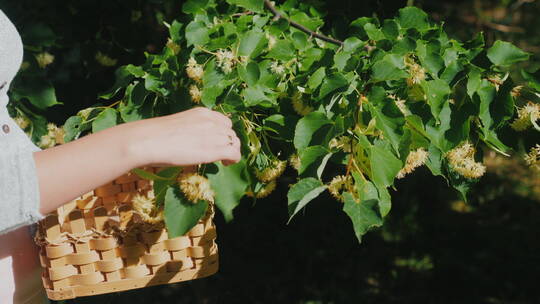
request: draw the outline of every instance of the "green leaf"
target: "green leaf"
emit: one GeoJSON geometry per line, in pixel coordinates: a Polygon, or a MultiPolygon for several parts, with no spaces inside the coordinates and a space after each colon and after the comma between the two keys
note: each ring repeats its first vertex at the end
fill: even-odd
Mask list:
{"type": "Polygon", "coordinates": [[[439,122],[439,115],[441,111],[444,104],[448,102],[449,96],[452,92],[451,88],[449,87],[448,83],[440,79],[425,81],[421,84],[425,92],[427,99],[428,103],[430,106],[431,112],[434,118],[439,122]]]}
{"type": "Polygon", "coordinates": [[[144,86],[145,84],[145,89],[152,92],[160,93],[164,95],[168,95],[169,91],[164,88],[163,87],[165,83],[164,81],[163,81],[157,76],[149,74],[145,74],[145,79],[144,86]]]}
{"type": "Polygon", "coordinates": [[[498,40],[497,40],[492,47],[487,50],[487,56],[491,62],[498,66],[508,66],[518,62],[525,61],[529,59],[529,53],[527,53],[510,43],[498,40]]]}
{"type": "Polygon", "coordinates": [[[374,87],[369,99],[372,102],[369,106],[370,111],[375,119],[377,128],[381,130],[386,138],[390,141],[395,152],[399,152],[399,145],[400,141],[403,136],[403,127],[405,124],[405,119],[403,115],[395,103],[387,98],[384,93],[384,89],[378,87],[374,87]],[[381,89],[383,94],[377,94],[377,90],[381,93],[381,89]]]}
{"type": "Polygon", "coordinates": [[[357,51],[357,49],[364,46],[365,44],[364,42],[359,39],[355,37],[349,37],[344,41],[343,50],[344,52],[351,53],[357,51]]]}
{"type": "Polygon", "coordinates": [[[459,61],[453,61],[453,62],[449,64],[449,65],[440,76],[441,79],[448,83],[453,83],[454,79],[458,74],[458,73],[462,71],[464,67],[463,66],[459,61]]]}
{"type": "Polygon", "coordinates": [[[423,125],[422,119],[420,116],[412,114],[412,115],[405,116],[406,120],[410,127],[411,125],[413,130],[426,137],[428,137],[427,133],[425,130],[424,123],[423,125]]]}
{"type": "Polygon", "coordinates": [[[319,180],[311,177],[302,179],[291,187],[287,194],[288,202],[289,219],[288,222],[289,223],[295,215],[311,201],[315,198],[326,189],[326,186],[319,180]]]}
{"type": "Polygon", "coordinates": [[[115,96],[119,91],[127,86],[134,78],[132,73],[135,66],[130,67],[129,65],[127,66],[123,66],[118,68],[115,72],[115,82],[112,88],[104,93],[100,94],[99,98],[109,99],[115,96]]]}
{"type": "Polygon", "coordinates": [[[498,137],[498,135],[494,130],[490,129],[481,129],[480,132],[482,141],[487,144],[490,148],[506,156],[511,156],[507,153],[510,149],[510,147],[509,147],[502,142],[498,137]]]}
{"type": "Polygon", "coordinates": [[[397,174],[401,169],[403,164],[395,155],[386,149],[382,147],[375,145],[376,146],[371,146],[369,156],[373,180],[375,184],[387,187],[393,185],[393,182],[397,174]]]}
{"type": "Polygon", "coordinates": [[[480,118],[484,127],[488,128],[492,127],[493,123],[493,119],[490,112],[490,106],[495,98],[496,94],[496,89],[489,81],[484,79],[481,83],[480,87],[477,91],[480,101],[479,106],[479,111],[478,115],[480,118]]]}
{"type": "Polygon", "coordinates": [[[439,55],[434,53],[429,52],[424,56],[419,56],[422,65],[423,65],[433,78],[437,79],[439,71],[444,67],[444,62],[443,58],[439,55]]]}
{"type": "Polygon", "coordinates": [[[415,7],[409,6],[399,10],[399,14],[398,21],[401,27],[405,29],[412,28],[416,29],[420,32],[429,28],[428,16],[425,12],[420,9],[415,7]]]}
{"type": "Polygon", "coordinates": [[[227,84],[224,80],[225,76],[216,67],[215,61],[213,59],[205,66],[203,78],[203,87],[201,100],[206,107],[211,108],[215,105],[217,97],[221,95],[224,89],[227,84]]]}
{"type": "MultiPolygon", "coordinates": [[[[173,42],[180,43],[182,40],[184,35],[179,31],[185,26],[181,23],[175,20],[174,20],[169,29],[169,35],[170,35],[173,42]]],[[[199,1],[202,2],[204,1],[199,1]]]]}
{"type": "Polygon", "coordinates": [[[529,86],[537,91],[540,91],[540,69],[530,73],[524,70],[521,70],[521,74],[523,78],[527,81],[528,86],[529,86]]]}
{"type": "Polygon", "coordinates": [[[368,23],[364,25],[364,29],[366,32],[369,38],[370,39],[376,41],[382,40],[386,38],[386,37],[382,31],[375,25],[371,23],[368,23]]]}
{"type": "Polygon", "coordinates": [[[324,22],[318,18],[308,16],[306,13],[302,12],[296,12],[290,15],[290,17],[292,21],[296,22],[313,31],[316,31],[319,27],[323,25],[324,22]]]}
{"type": "Polygon", "coordinates": [[[329,160],[334,154],[330,152],[326,154],[322,160],[318,168],[317,169],[317,176],[320,180],[322,176],[322,174],[329,160]]]}
{"type": "Polygon", "coordinates": [[[296,56],[296,50],[294,46],[291,41],[285,40],[278,40],[270,51],[267,56],[271,58],[279,60],[286,61],[290,60],[296,56]]]}
{"type": "Polygon", "coordinates": [[[136,82],[136,83],[128,85],[126,89],[125,98],[127,98],[127,105],[135,107],[140,107],[143,105],[148,93],[143,82],[136,82]]]}
{"type": "Polygon", "coordinates": [[[341,72],[346,66],[348,61],[351,57],[352,55],[351,53],[343,52],[339,52],[334,55],[334,66],[337,70],[341,72]]]}
{"type": "Polygon", "coordinates": [[[267,101],[272,102],[273,100],[266,95],[265,92],[267,89],[260,85],[257,85],[253,87],[249,87],[243,90],[242,96],[244,97],[245,103],[248,106],[255,106],[263,102],[267,101]]]}
{"type": "Polygon", "coordinates": [[[308,35],[302,32],[294,32],[291,36],[293,43],[296,49],[303,51],[309,46],[308,35]]]}
{"type": "Polygon", "coordinates": [[[125,66],[125,71],[126,71],[130,74],[136,77],[143,77],[146,73],[142,67],[133,65],[131,64],[129,64],[125,66]]]}
{"type": "Polygon", "coordinates": [[[323,126],[333,123],[326,116],[324,113],[318,112],[312,112],[300,119],[297,124],[295,130],[294,145],[297,150],[301,150],[309,146],[312,139],[313,134],[323,126]]]}
{"type": "Polygon", "coordinates": [[[321,67],[315,71],[309,78],[307,84],[310,89],[315,90],[322,82],[326,75],[326,69],[325,67],[321,67]]]}
{"type": "Polygon", "coordinates": [[[153,107],[153,103],[147,102],[140,106],[136,106],[132,104],[126,104],[123,102],[118,105],[118,112],[120,113],[121,119],[125,122],[137,121],[142,119],[154,117],[153,107]]]}
{"type": "Polygon", "coordinates": [[[428,150],[428,158],[425,163],[426,165],[434,176],[442,176],[446,178],[443,174],[443,156],[441,152],[438,148],[431,144],[428,150]]]}
{"type": "Polygon", "coordinates": [[[140,177],[144,179],[153,181],[158,180],[170,180],[170,179],[160,176],[142,169],[136,168],[135,168],[130,171],[132,172],[140,177]]]}
{"type": "Polygon", "coordinates": [[[64,138],[64,142],[69,142],[75,139],[80,135],[81,131],[81,126],[83,119],[79,116],[73,116],[69,118],[68,118],[64,124],[63,128],[65,132],[64,138]]]}
{"type": "Polygon", "coordinates": [[[356,237],[360,243],[362,239],[362,236],[370,230],[376,227],[380,227],[383,223],[382,215],[381,215],[378,204],[378,199],[376,194],[377,190],[371,183],[367,188],[368,195],[362,198],[360,202],[356,202],[352,195],[347,192],[343,194],[344,200],[344,205],[343,210],[348,215],[352,222],[356,237]]]}
{"type": "Polygon", "coordinates": [[[95,133],[100,131],[117,125],[117,111],[114,109],[110,108],[106,108],[98,115],[92,123],[92,133],[95,133]]]}
{"type": "Polygon", "coordinates": [[[164,180],[158,179],[154,181],[153,187],[156,199],[156,205],[161,206],[164,202],[165,196],[168,186],[175,184],[178,176],[181,171],[181,167],[168,167],[155,174],[166,179],[164,180]]]}
{"type": "Polygon", "coordinates": [[[205,214],[208,207],[208,203],[202,200],[195,204],[187,200],[181,191],[177,186],[173,187],[169,186],[166,191],[165,200],[164,216],[169,238],[173,238],[185,235],[189,231],[192,229],[205,214]]]}
{"type": "Polygon", "coordinates": [[[185,34],[187,41],[188,46],[195,45],[203,45],[207,44],[210,40],[209,35],[209,30],[206,26],[202,21],[191,21],[186,28],[186,32],[185,34]]]}
{"type": "Polygon", "coordinates": [[[239,77],[245,82],[246,82],[248,86],[255,86],[259,80],[260,76],[260,71],[259,67],[256,63],[252,62],[251,62],[246,65],[248,66],[239,65],[237,68],[239,77]]]}
{"type": "Polygon", "coordinates": [[[404,71],[405,65],[403,57],[398,55],[392,54],[387,54],[380,60],[375,63],[372,68],[372,81],[376,82],[379,81],[396,80],[406,78],[408,77],[408,72],[404,71]]]}
{"type": "Polygon", "coordinates": [[[317,145],[318,146],[311,146],[304,149],[299,152],[300,163],[299,174],[303,174],[310,168],[314,165],[318,164],[329,151],[325,147],[317,145]]]}
{"type": "Polygon", "coordinates": [[[457,190],[460,195],[461,199],[466,202],[468,201],[467,196],[467,195],[471,188],[476,182],[475,180],[469,179],[462,176],[456,172],[451,169],[450,169],[448,173],[448,179],[453,188],[457,190]]]}
{"type": "Polygon", "coordinates": [[[388,19],[390,20],[385,20],[382,27],[382,31],[386,38],[390,40],[396,40],[399,35],[399,27],[397,23],[393,20],[388,19]]]}
{"type": "Polygon", "coordinates": [[[239,45],[238,50],[238,55],[243,56],[247,56],[253,58],[259,55],[263,51],[267,44],[267,40],[264,33],[259,30],[250,30],[242,35],[239,45]]]}
{"type": "Polygon", "coordinates": [[[324,55],[324,51],[318,48],[309,48],[305,53],[305,55],[301,62],[302,66],[300,68],[301,71],[308,71],[314,63],[321,59],[324,55]]]}
{"type": "Polygon", "coordinates": [[[514,114],[515,107],[515,103],[514,98],[512,95],[512,91],[514,87],[512,81],[506,81],[499,89],[496,96],[494,101],[490,104],[490,111],[493,121],[493,129],[498,129],[504,126],[504,123],[511,119],[514,114]]]}
{"type": "Polygon", "coordinates": [[[284,140],[293,142],[295,127],[299,119],[296,116],[290,115],[285,116],[280,114],[274,114],[264,119],[264,127],[267,129],[272,131],[281,136],[284,140]]]}
{"type": "Polygon", "coordinates": [[[329,77],[324,78],[323,82],[321,86],[318,98],[321,99],[325,97],[329,94],[337,90],[346,86],[349,82],[341,73],[334,73],[334,74],[327,76],[329,77]]]}
{"type": "Polygon", "coordinates": [[[208,0],[189,0],[183,4],[182,8],[182,12],[186,13],[187,14],[194,14],[204,10],[208,5],[208,0]]]}
{"type": "Polygon", "coordinates": [[[62,103],[57,100],[55,89],[50,82],[40,78],[36,78],[32,77],[31,81],[24,83],[24,86],[18,87],[13,91],[21,98],[26,98],[36,107],[41,110],[44,110],[52,106],[62,103]]]}
{"type": "Polygon", "coordinates": [[[207,173],[207,176],[210,182],[211,186],[215,193],[215,200],[216,206],[220,209],[224,216],[226,221],[229,221],[233,219],[233,210],[239,203],[245,192],[248,185],[246,161],[243,159],[239,162],[229,166],[225,166],[220,163],[215,163],[218,170],[216,173],[207,173]]]}
{"type": "Polygon", "coordinates": [[[473,67],[469,72],[467,75],[467,93],[472,100],[474,94],[480,87],[482,81],[481,76],[481,72],[479,68],[473,67]]]}
{"type": "Polygon", "coordinates": [[[251,11],[256,12],[262,12],[263,8],[263,0],[225,0],[230,4],[232,4],[237,5],[251,11]]]}
{"type": "MultiPolygon", "coordinates": [[[[379,209],[381,213],[382,217],[384,217],[390,212],[391,208],[391,197],[388,188],[379,185],[379,186],[375,185],[379,193],[379,209]]],[[[366,186],[360,187],[360,185],[357,185],[358,190],[360,194],[366,196],[366,192],[369,191],[369,184],[366,188],[366,186]],[[366,190],[361,191],[362,188],[366,190]]]]}
{"type": "Polygon", "coordinates": [[[35,23],[37,24],[30,25],[25,28],[24,35],[24,43],[27,45],[43,47],[49,47],[54,45],[56,40],[56,36],[52,29],[48,25],[41,23],[35,23]]]}

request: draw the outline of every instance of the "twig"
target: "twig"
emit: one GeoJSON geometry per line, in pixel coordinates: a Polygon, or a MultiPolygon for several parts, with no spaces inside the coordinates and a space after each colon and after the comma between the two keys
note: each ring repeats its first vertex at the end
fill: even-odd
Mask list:
{"type": "Polygon", "coordinates": [[[251,11],[244,11],[246,12],[237,13],[230,15],[233,17],[238,17],[246,15],[252,15],[255,13],[251,11]]]}
{"type": "Polygon", "coordinates": [[[486,21],[482,24],[488,27],[502,32],[509,33],[523,33],[526,31],[522,28],[517,26],[511,26],[500,24],[495,23],[488,21],[486,21]]]}
{"type": "Polygon", "coordinates": [[[341,46],[343,45],[343,42],[339,40],[320,34],[317,33],[283,16],[274,6],[271,2],[270,0],[264,0],[266,6],[275,16],[274,20],[275,19],[276,21],[282,18],[286,20],[292,26],[310,35],[311,36],[321,40],[341,46]]]}

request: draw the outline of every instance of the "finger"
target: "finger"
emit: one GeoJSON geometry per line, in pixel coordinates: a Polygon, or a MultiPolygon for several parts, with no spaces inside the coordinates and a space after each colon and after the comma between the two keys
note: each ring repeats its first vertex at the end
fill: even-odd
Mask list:
{"type": "Polygon", "coordinates": [[[240,146],[240,142],[236,137],[236,140],[233,140],[233,145],[228,146],[228,148],[224,150],[223,160],[228,161],[232,163],[237,163],[241,158],[240,146]]]}
{"type": "Polygon", "coordinates": [[[225,129],[227,130],[221,130],[220,138],[218,142],[222,145],[231,146],[235,144],[237,142],[239,142],[239,140],[234,130],[230,129],[225,129]]]}
{"type": "Polygon", "coordinates": [[[230,118],[221,113],[215,111],[207,110],[209,111],[205,111],[204,114],[205,115],[217,123],[227,128],[231,128],[232,126],[232,122],[230,118]]]}

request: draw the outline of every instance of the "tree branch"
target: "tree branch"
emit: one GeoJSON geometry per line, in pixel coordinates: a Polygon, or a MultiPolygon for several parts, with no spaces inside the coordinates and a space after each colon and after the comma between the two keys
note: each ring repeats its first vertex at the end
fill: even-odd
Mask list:
{"type": "Polygon", "coordinates": [[[343,42],[339,40],[320,34],[317,33],[283,16],[274,6],[271,2],[270,0],[264,0],[264,2],[266,6],[275,16],[274,20],[285,19],[292,26],[310,35],[311,36],[321,40],[341,46],[343,45],[343,42]]]}

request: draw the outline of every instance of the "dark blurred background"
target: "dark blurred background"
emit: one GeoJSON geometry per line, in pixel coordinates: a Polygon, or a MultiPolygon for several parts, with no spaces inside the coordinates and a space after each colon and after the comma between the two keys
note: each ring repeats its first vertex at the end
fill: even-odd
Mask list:
{"type": "MultiPolygon", "coordinates": [[[[219,213],[216,219],[220,252],[220,272],[212,277],[195,281],[72,300],[65,303],[300,303],[308,304],[331,303],[540,303],[540,176],[526,169],[521,160],[490,155],[486,155],[488,173],[475,188],[468,203],[459,200],[442,179],[431,177],[426,170],[420,169],[396,185],[392,210],[383,228],[370,232],[358,245],[349,218],[341,211],[342,205],[325,194],[310,204],[301,215],[287,225],[287,184],[293,182],[294,174],[289,171],[273,195],[254,204],[246,199],[236,211],[234,221],[226,224],[219,213]]],[[[46,51],[55,56],[55,61],[43,73],[54,85],[58,99],[64,103],[39,113],[61,126],[67,117],[97,102],[96,96],[111,85],[116,67],[130,63],[138,64],[144,60],[144,52],[157,52],[164,46],[167,33],[162,22],[185,18],[180,11],[182,1],[158,0],[48,0],[0,0],[0,8],[16,23],[25,43],[25,61],[34,62],[36,54],[46,51]],[[103,66],[95,59],[98,51],[118,61],[114,66],[103,66]]],[[[540,2],[533,0],[470,0],[460,1],[314,0],[309,2],[328,13],[325,31],[339,37],[350,21],[362,16],[392,17],[404,5],[416,5],[426,10],[434,20],[444,22],[451,37],[466,41],[482,30],[489,45],[497,39],[509,41],[534,54],[540,54],[540,2]]],[[[536,69],[540,61],[535,55],[527,68],[536,69]]]]}

